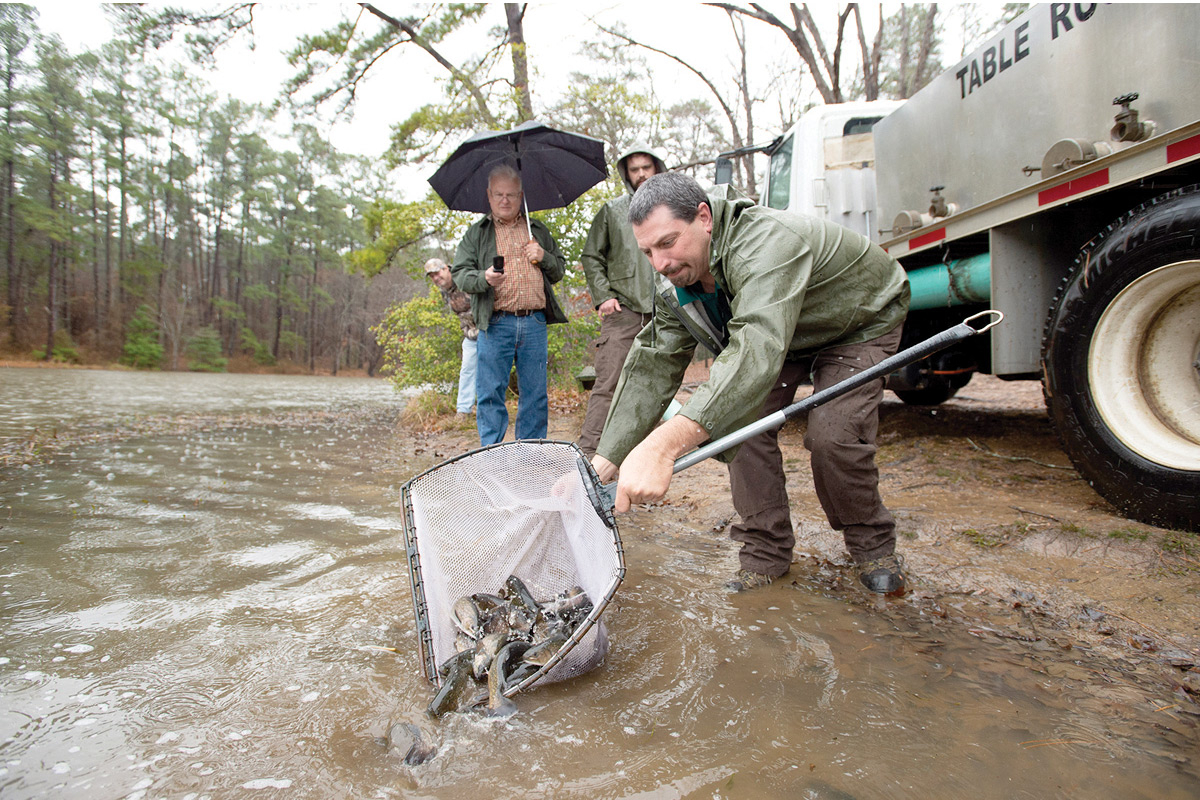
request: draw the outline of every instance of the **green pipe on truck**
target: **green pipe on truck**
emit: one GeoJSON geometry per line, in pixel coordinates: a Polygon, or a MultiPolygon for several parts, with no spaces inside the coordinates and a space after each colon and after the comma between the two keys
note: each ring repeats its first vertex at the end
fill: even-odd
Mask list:
{"type": "Polygon", "coordinates": [[[990,302],[990,254],[983,253],[975,256],[918,268],[908,272],[911,294],[910,311],[951,307],[965,304],[990,302]]]}

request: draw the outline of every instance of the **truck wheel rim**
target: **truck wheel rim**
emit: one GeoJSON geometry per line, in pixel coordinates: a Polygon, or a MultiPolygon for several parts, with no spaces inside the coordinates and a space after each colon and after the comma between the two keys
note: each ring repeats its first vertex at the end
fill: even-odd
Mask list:
{"type": "Polygon", "coordinates": [[[1094,404],[1107,427],[1125,446],[1150,461],[1171,468],[1190,471],[1200,470],[1200,275],[1200,260],[1187,260],[1156,268],[1129,283],[1103,312],[1092,337],[1088,357],[1089,387],[1094,404]]]}

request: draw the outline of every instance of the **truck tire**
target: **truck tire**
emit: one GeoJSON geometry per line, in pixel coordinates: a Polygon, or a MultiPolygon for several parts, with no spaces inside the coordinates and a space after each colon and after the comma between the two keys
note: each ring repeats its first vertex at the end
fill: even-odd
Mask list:
{"type": "Polygon", "coordinates": [[[1130,518],[1163,527],[1200,532],[1200,185],[1162,195],[1121,217],[1082,249],[1074,268],[1059,288],[1044,330],[1042,352],[1043,386],[1046,405],[1066,453],[1089,484],[1130,518]]]}

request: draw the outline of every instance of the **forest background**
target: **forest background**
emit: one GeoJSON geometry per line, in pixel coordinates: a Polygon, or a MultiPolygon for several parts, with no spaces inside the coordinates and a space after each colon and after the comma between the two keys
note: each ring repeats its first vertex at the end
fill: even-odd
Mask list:
{"type": "MultiPolygon", "coordinates": [[[[767,144],[814,104],[909,96],[1023,10],[1024,5],[893,5],[670,4],[652,16],[637,5],[498,4],[247,4],[192,6],[104,5],[111,39],[73,53],[56,31],[64,22],[25,4],[0,6],[0,358],[166,369],[386,373],[399,385],[451,385],[457,373],[458,327],[420,270],[431,255],[452,260],[455,244],[475,215],[449,211],[422,180],[472,131],[507,128],[533,118],[606,141],[610,162],[634,141],[648,142],[674,167],[710,181],[714,156],[767,144]],[[281,11],[300,32],[287,46],[284,79],[245,66],[232,78],[274,99],[248,100],[230,86],[230,64],[243,64],[281,11]],[[341,144],[348,130],[375,134],[380,152],[357,152],[341,144]]],[[[563,386],[585,362],[599,323],[577,260],[598,206],[625,190],[614,173],[568,208],[541,212],[573,267],[556,290],[572,322],[551,328],[551,379],[563,386]]],[[[765,155],[749,153],[735,159],[734,185],[754,198],[765,155]]]]}

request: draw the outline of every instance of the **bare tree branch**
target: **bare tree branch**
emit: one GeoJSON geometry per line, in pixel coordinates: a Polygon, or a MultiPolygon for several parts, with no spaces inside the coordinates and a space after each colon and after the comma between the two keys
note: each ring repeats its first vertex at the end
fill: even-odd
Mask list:
{"type": "Polygon", "coordinates": [[[708,3],[707,5],[719,8],[764,22],[777,28],[785,34],[803,61],[808,67],[818,92],[825,103],[834,103],[841,102],[841,92],[839,87],[829,84],[828,71],[823,65],[831,66],[827,59],[823,63],[814,51],[802,24],[802,11],[794,4],[790,4],[795,25],[794,29],[760,5],[755,3],[748,8],[726,3],[708,3]]]}
{"type": "MultiPolygon", "coordinates": [[[[809,30],[815,47],[826,69],[826,74],[830,76],[832,86],[837,87],[837,71],[834,63],[830,60],[818,28],[810,13],[806,4],[800,7],[798,14],[795,4],[791,4],[794,18],[797,22],[797,29],[801,30],[801,23],[809,30]]],[[[840,50],[841,42],[841,31],[839,27],[839,35],[836,49],[840,50]]]]}
{"type": "MultiPolygon", "coordinates": [[[[735,40],[739,46],[740,60],[739,86],[746,118],[746,141],[749,146],[754,143],[753,100],[749,90],[746,37],[744,21],[737,19],[733,13],[727,12],[735,40]]],[[[757,196],[755,173],[753,166],[753,155],[747,153],[738,159],[739,182],[745,186],[747,193],[753,197],[757,196]]]]}
{"type": "Polygon", "coordinates": [[[409,22],[392,17],[368,3],[361,3],[363,8],[385,22],[406,34],[412,42],[425,51],[450,73],[472,96],[481,115],[487,124],[494,127],[498,124],[490,110],[482,93],[470,77],[449,61],[426,40],[419,33],[409,22]]]}
{"type": "Polygon", "coordinates": [[[937,12],[937,4],[933,3],[927,8],[925,14],[925,22],[916,66],[913,79],[912,88],[913,93],[923,87],[926,81],[925,74],[933,45],[935,29],[935,19],[937,12]]]}
{"type": "Polygon", "coordinates": [[[843,48],[845,25],[848,18],[851,12],[857,8],[856,4],[848,4],[845,10],[839,15],[837,36],[831,73],[831,81],[834,86],[840,86],[841,57],[843,48]]]}
{"type": "Polygon", "coordinates": [[[646,49],[664,56],[678,63],[699,77],[710,90],[716,99],[729,122],[735,147],[740,149],[743,145],[735,113],[730,107],[710,79],[696,68],[677,56],[634,39],[627,35],[618,31],[606,28],[598,23],[593,22],[600,30],[612,36],[625,41],[632,45],[646,49]]]}

